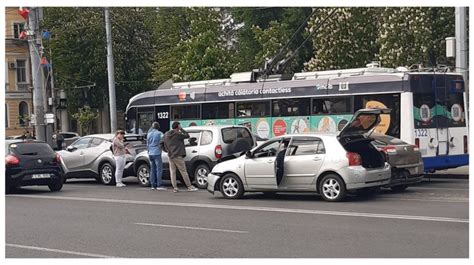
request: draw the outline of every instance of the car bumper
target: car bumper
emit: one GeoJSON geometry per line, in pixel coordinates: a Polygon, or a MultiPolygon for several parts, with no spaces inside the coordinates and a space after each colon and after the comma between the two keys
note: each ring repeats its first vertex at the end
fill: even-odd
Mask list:
{"type": "Polygon", "coordinates": [[[400,185],[408,185],[418,183],[422,181],[423,179],[424,168],[422,163],[418,163],[420,164],[409,165],[402,167],[392,168],[391,180],[389,184],[385,187],[390,187],[400,185]]]}
{"type": "Polygon", "coordinates": [[[14,172],[8,173],[7,171],[6,178],[6,184],[9,186],[19,187],[20,186],[49,185],[55,183],[59,181],[63,182],[63,175],[59,169],[52,169],[48,168],[46,169],[35,169],[23,170],[19,172],[14,172]],[[35,178],[32,176],[37,174],[44,174],[49,175],[49,178],[35,178]]]}
{"type": "Polygon", "coordinates": [[[220,178],[221,177],[212,173],[209,173],[207,176],[208,184],[207,189],[209,193],[214,194],[215,191],[219,189],[218,188],[217,184],[220,178]]]}
{"type": "Polygon", "coordinates": [[[361,166],[350,166],[342,170],[342,175],[345,181],[347,190],[352,190],[369,187],[383,186],[389,184],[391,180],[391,171],[389,163],[385,163],[384,167],[375,169],[367,169],[361,166]]]}

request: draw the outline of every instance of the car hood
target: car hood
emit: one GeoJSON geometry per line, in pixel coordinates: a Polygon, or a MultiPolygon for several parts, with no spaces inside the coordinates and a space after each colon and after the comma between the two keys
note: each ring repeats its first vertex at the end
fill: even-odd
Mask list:
{"type": "Polygon", "coordinates": [[[350,122],[342,129],[338,135],[340,137],[344,137],[354,135],[366,135],[372,131],[379,124],[381,120],[380,115],[385,114],[390,114],[391,110],[389,109],[359,109],[354,115],[350,122]]]}
{"type": "Polygon", "coordinates": [[[215,165],[212,170],[212,173],[223,173],[223,172],[231,170],[235,168],[239,165],[243,163],[243,161],[245,158],[245,156],[240,156],[240,157],[222,162],[215,165]]]}

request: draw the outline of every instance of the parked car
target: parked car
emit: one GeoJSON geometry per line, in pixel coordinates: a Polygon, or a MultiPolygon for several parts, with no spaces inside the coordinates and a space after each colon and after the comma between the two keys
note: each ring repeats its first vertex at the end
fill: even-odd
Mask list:
{"type": "Polygon", "coordinates": [[[78,133],[72,132],[60,132],[60,135],[62,135],[64,140],[61,149],[65,149],[65,148],[73,143],[81,137],[78,133]]]}
{"type": "Polygon", "coordinates": [[[63,184],[63,177],[60,164],[60,158],[47,143],[34,140],[5,140],[5,166],[6,188],[7,193],[11,192],[14,188],[21,186],[47,185],[51,191],[61,191],[63,184]]]}
{"type": "Polygon", "coordinates": [[[216,165],[208,176],[208,191],[213,194],[219,190],[225,198],[234,199],[242,197],[245,192],[259,191],[268,193],[287,191],[295,192],[302,191],[319,193],[325,201],[340,201],[344,199],[347,192],[354,192],[366,190],[373,190],[390,182],[390,166],[385,160],[384,154],[378,150],[370,143],[374,140],[367,137],[370,131],[380,123],[380,114],[390,113],[385,109],[364,109],[357,111],[350,123],[339,133],[316,133],[280,136],[269,140],[238,158],[222,162],[216,165]]]}
{"type": "MultiPolygon", "coordinates": [[[[95,134],[82,137],[69,146],[64,150],[58,151],[62,159],[62,164],[65,174],[65,179],[76,178],[87,178],[94,177],[100,182],[105,185],[115,185],[115,161],[112,153],[110,149],[114,134],[95,134]]],[[[124,141],[131,153],[126,154],[126,163],[124,171],[124,177],[135,175],[133,164],[134,158],[136,154],[147,148],[143,136],[131,134],[126,134],[124,141]]]]}
{"type": "Polygon", "coordinates": [[[386,159],[391,166],[392,177],[390,183],[384,187],[389,187],[395,191],[405,191],[409,185],[421,182],[423,178],[424,168],[421,153],[418,147],[407,143],[397,138],[387,135],[373,133],[370,137],[374,139],[373,143],[379,150],[384,152],[386,156],[386,159]]]}
{"type": "MultiPolygon", "coordinates": [[[[185,159],[187,170],[191,180],[194,181],[198,188],[207,188],[207,175],[216,164],[219,159],[233,153],[245,152],[256,146],[256,142],[250,131],[247,127],[241,126],[225,125],[223,126],[195,126],[184,129],[190,134],[190,139],[185,139],[186,153],[185,159]]],[[[150,186],[149,179],[150,164],[147,150],[138,154],[135,158],[134,165],[138,180],[142,186],[150,186]]],[[[169,171],[168,157],[166,152],[162,152],[163,166],[163,180],[170,180],[169,171]]],[[[179,172],[177,177],[180,177],[179,172]]]]}

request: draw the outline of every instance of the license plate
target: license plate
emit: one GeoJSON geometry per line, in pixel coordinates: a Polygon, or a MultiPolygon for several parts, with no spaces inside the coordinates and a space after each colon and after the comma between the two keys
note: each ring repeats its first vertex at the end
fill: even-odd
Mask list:
{"type": "Polygon", "coordinates": [[[39,179],[50,178],[50,174],[33,174],[32,177],[34,179],[39,179]]]}

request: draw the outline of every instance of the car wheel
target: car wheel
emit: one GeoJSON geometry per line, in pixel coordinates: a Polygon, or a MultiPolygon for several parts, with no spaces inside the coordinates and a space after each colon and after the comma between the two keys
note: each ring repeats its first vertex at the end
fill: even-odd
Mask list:
{"type": "Polygon", "coordinates": [[[148,165],[149,164],[144,163],[140,165],[137,170],[137,178],[141,186],[145,187],[149,187],[150,185],[150,178],[149,180],[150,174],[150,169],[148,165]]]}
{"type": "Polygon", "coordinates": [[[356,191],[357,195],[362,196],[366,196],[368,197],[376,195],[380,190],[380,187],[369,187],[367,188],[363,188],[356,191]]]}
{"type": "Polygon", "coordinates": [[[325,176],[324,176],[319,185],[319,192],[325,201],[334,202],[340,201],[344,199],[346,192],[345,184],[341,177],[335,174],[329,174],[325,176]]]}
{"type": "Polygon", "coordinates": [[[391,189],[392,191],[397,192],[401,192],[405,191],[408,187],[408,185],[398,185],[396,186],[392,186],[391,189]]]}
{"type": "Polygon", "coordinates": [[[225,198],[232,199],[236,199],[241,198],[244,192],[243,185],[240,179],[240,178],[233,174],[230,173],[225,175],[220,183],[220,190],[222,194],[225,198]]]}
{"type": "Polygon", "coordinates": [[[110,163],[106,162],[100,168],[99,174],[99,178],[102,184],[107,185],[113,185],[115,184],[114,169],[110,163]]]}
{"type": "Polygon", "coordinates": [[[62,180],[60,180],[52,184],[49,184],[48,186],[50,190],[50,191],[54,192],[59,191],[61,190],[63,186],[63,182],[65,181],[62,180]]]}
{"type": "Polygon", "coordinates": [[[9,194],[13,192],[15,188],[14,186],[10,185],[6,185],[5,190],[6,194],[9,194]]]}
{"type": "Polygon", "coordinates": [[[208,166],[205,164],[200,164],[195,168],[194,173],[194,179],[197,187],[201,189],[203,189],[207,188],[208,183],[207,180],[207,176],[210,171],[209,166],[208,166]]]}

